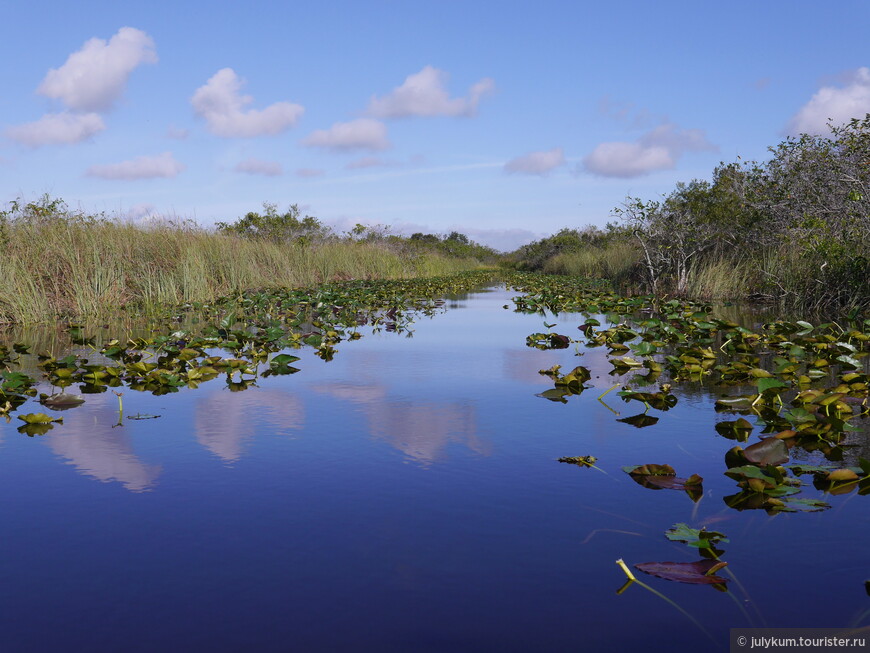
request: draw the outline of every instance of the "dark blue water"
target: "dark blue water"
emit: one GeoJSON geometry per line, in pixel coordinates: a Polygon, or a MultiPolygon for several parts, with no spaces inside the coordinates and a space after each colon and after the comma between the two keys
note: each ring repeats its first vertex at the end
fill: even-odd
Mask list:
{"type": "MultiPolygon", "coordinates": [[[[113,394],[86,395],[86,405],[63,413],[64,424],[32,439],[16,432],[17,420],[0,425],[0,651],[523,651],[726,650],[730,627],[840,627],[870,624],[870,600],[862,583],[869,575],[870,496],[831,496],[832,509],[819,513],[769,516],[761,510],[738,512],[726,507],[721,498],[737,490],[724,472],[723,455],[734,443],[716,435],[713,398],[699,387],[678,392],[679,405],[642,430],[616,420],[642,411],[603,391],[615,384],[603,349],[540,351],[525,347],[526,335],[543,330],[542,318],[503,310],[512,294],[498,289],[457,300],[446,313],[414,323],[413,337],[381,332],[341,346],[328,364],[302,349],[298,375],[260,379],[258,388],[232,393],[218,381],[162,398],[126,390],[124,415],[157,414],[159,419],[118,423],[117,399],[113,394]],[[684,608],[695,621],[637,585],[615,594],[626,578],[614,562],[693,561],[696,552],[663,536],[676,521],[725,532],[730,593],[643,576],[644,581],[684,608]],[[671,463],[681,476],[704,475],[704,497],[695,505],[684,492],[641,488],[620,470],[622,465],[671,463]],[[563,405],[534,396],[553,386],[538,370],[559,363],[566,371],[581,363],[593,370],[592,388],[563,405]],[[558,456],[596,455],[600,470],[557,463],[558,456]]],[[[574,336],[583,318],[563,314],[554,330],[574,336]]]]}

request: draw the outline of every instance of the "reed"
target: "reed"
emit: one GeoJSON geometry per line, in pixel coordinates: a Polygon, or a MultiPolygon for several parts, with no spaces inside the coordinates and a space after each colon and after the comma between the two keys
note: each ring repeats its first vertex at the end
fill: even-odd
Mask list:
{"type": "Polygon", "coordinates": [[[407,253],[388,243],[332,239],[311,243],[254,240],[233,234],[215,233],[188,223],[164,223],[146,227],[59,211],[55,214],[19,216],[4,220],[0,241],[0,323],[31,323],[49,321],[57,316],[94,317],[108,316],[122,306],[139,310],[187,302],[201,302],[251,287],[306,286],[325,281],[368,278],[408,278],[439,275],[482,266],[477,260],[451,258],[432,252],[407,253]]]}
{"type": "Polygon", "coordinates": [[[587,278],[605,278],[612,281],[617,285],[622,285],[634,274],[640,259],[640,255],[636,246],[630,242],[617,240],[602,247],[589,247],[574,251],[557,254],[545,262],[543,269],[544,273],[557,274],[562,274],[587,278]]]}

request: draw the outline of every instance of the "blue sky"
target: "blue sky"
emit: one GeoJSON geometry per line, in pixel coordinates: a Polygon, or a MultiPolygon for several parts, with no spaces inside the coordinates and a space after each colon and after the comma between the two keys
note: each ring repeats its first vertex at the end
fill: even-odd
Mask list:
{"type": "Polygon", "coordinates": [[[507,250],[566,226],[603,225],[627,194],[651,199],[692,178],[708,178],[717,162],[761,158],[788,133],[824,130],[827,117],[839,121],[870,112],[870,56],[866,36],[870,7],[867,2],[800,2],[499,2],[245,2],[32,2],[7,5],[0,29],[3,81],[0,97],[0,202],[49,194],[75,207],[140,220],[159,215],[192,218],[205,225],[233,219],[270,201],[282,207],[294,203],[342,231],[361,223],[390,225],[395,233],[463,231],[479,241],[507,250]]]}

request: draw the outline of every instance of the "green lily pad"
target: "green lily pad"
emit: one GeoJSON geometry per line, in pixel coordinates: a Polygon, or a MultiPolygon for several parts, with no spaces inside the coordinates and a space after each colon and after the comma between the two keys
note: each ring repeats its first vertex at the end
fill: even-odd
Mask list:
{"type": "Polygon", "coordinates": [[[22,420],[27,424],[40,424],[63,423],[63,418],[54,418],[42,413],[31,413],[23,415],[18,415],[18,419],[22,420]]]}
{"type": "Polygon", "coordinates": [[[668,540],[683,542],[692,547],[702,549],[709,549],[714,548],[716,544],[729,542],[728,538],[723,534],[715,531],[708,531],[704,528],[700,529],[696,529],[690,528],[686,523],[677,523],[667,530],[665,534],[668,540]]]}

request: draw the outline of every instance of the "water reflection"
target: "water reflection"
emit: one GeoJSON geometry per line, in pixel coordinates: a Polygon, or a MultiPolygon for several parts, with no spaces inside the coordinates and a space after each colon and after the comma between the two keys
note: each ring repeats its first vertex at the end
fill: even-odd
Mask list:
{"type": "Polygon", "coordinates": [[[474,406],[464,402],[425,401],[389,398],[386,386],[374,384],[352,384],[341,383],[314,385],[313,390],[356,404],[366,416],[369,431],[373,438],[383,440],[416,462],[430,464],[444,457],[447,446],[453,442],[462,444],[475,453],[486,456],[492,454],[492,443],[477,436],[478,422],[474,406]]]}
{"type": "MultiPolygon", "coordinates": [[[[103,482],[118,481],[129,491],[140,492],[151,488],[162,471],[162,466],[145,464],[134,453],[131,439],[124,428],[112,428],[117,422],[117,413],[106,405],[95,409],[91,421],[70,420],[60,429],[55,429],[43,437],[55,454],[64,458],[80,472],[103,482]]],[[[92,409],[96,402],[90,401],[92,409]]]]}
{"type": "Polygon", "coordinates": [[[205,448],[226,462],[235,462],[244,455],[245,444],[255,436],[258,423],[265,419],[269,422],[269,433],[285,434],[289,431],[302,429],[305,423],[304,405],[299,398],[285,391],[259,388],[254,391],[232,393],[228,391],[214,392],[198,399],[195,406],[194,429],[196,440],[205,448]]]}

